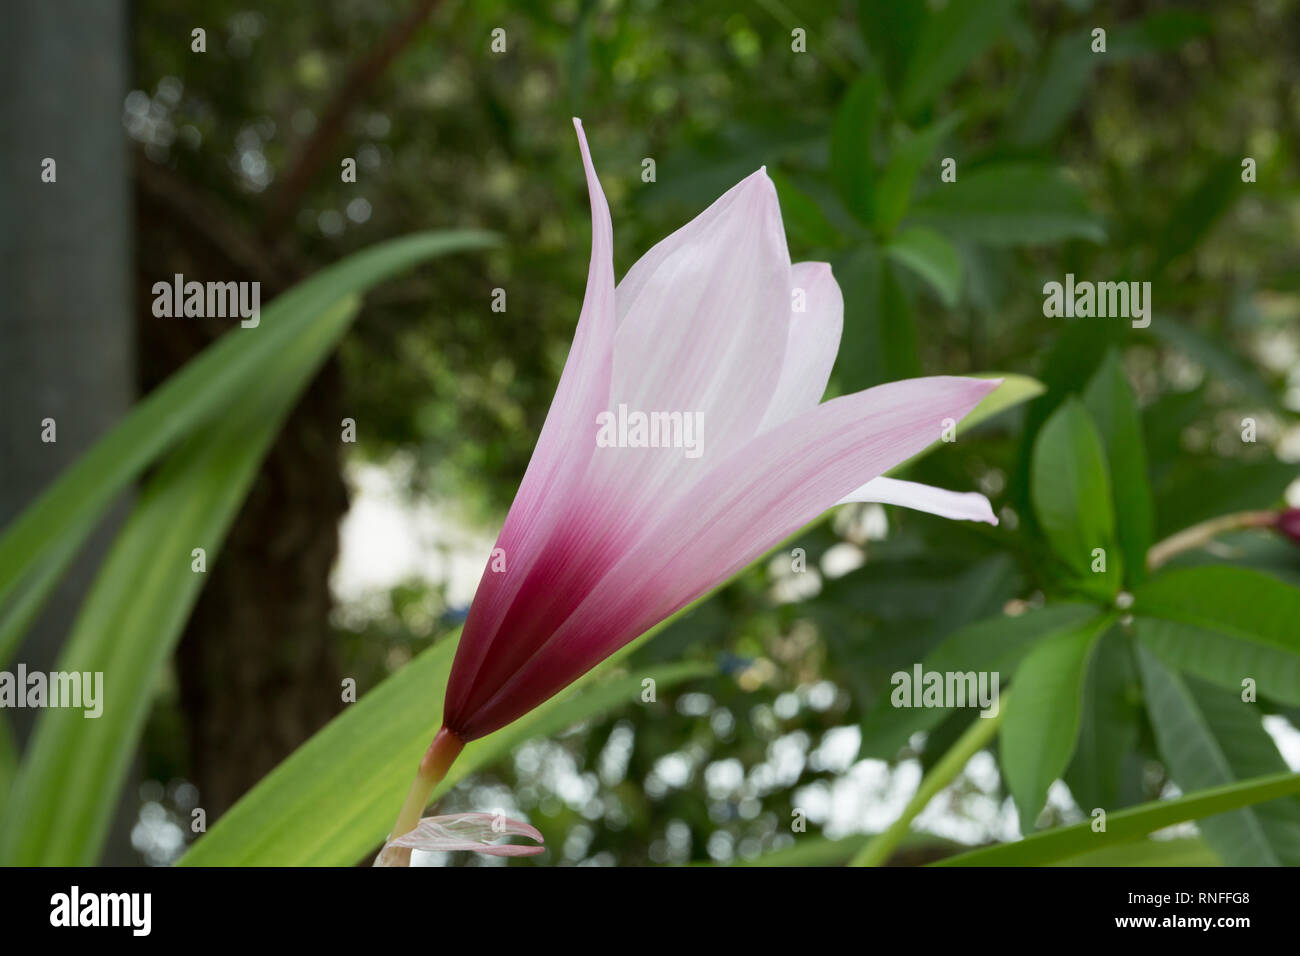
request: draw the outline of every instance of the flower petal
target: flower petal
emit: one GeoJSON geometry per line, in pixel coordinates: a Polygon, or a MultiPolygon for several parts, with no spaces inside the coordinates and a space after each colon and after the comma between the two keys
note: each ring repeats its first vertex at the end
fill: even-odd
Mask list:
{"type": "Polygon", "coordinates": [[[506,836],[523,836],[544,844],[543,834],[531,825],[495,814],[481,813],[463,813],[422,818],[413,830],[387,843],[376,860],[376,866],[409,866],[409,850],[436,852],[468,851],[504,857],[534,855],[544,852],[545,847],[525,844],[497,843],[493,841],[506,836]]]}
{"type": "Polygon", "coordinates": [[[580,494],[581,477],[588,467],[590,457],[573,454],[575,445],[595,448],[596,415],[608,405],[616,321],[612,225],[609,209],[594,168],[581,122],[574,120],[587,182],[592,215],[592,244],[587,285],[578,324],[557,390],[523,479],[493,551],[503,556],[509,573],[501,573],[490,560],[481,580],[458,648],[445,703],[445,715],[464,707],[469,689],[507,613],[534,566],[547,553],[546,545],[569,512],[565,502],[580,494]]]}
{"type": "Polygon", "coordinates": [[[755,435],[781,374],[790,318],[791,268],[775,187],[763,168],[739,183],[695,219],[656,245],[628,273],[616,290],[618,318],[609,409],[623,402],[632,410],[701,413],[709,436],[704,454],[716,461],[755,435]]]}
{"type": "Polygon", "coordinates": [[[998,521],[987,498],[976,492],[954,492],[919,483],[880,476],[866,483],[843,498],[839,503],[862,502],[874,502],[899,506],[957,520],[970,520],[996,525],[998,521]]]}
{"type": "Polygon", "coordinates": [[[796,263],[792,269],[792,288],[801,295],[794,298],[803,305],[803,312],[792,312],[785,356],[779,381],[760,427],[761,432],[817,405],[823,396],[838,351],[843,325],[843,298],[829,265],[821,262],[796,263]]]}
{"type": "Polygon", "coordinates": [[[911,457],[941,437],[945,418],[961,419],[1001,381],[936,376],[891,383],[830,401],[763,433],[712,468],[699,481],[662,507],[656,519],[593,588],[572,614],[545,639],[531,646],[528,659],[512,661],[511,674],[475,708],[476,727],[499,727],[532,709],[624,644],[734,574],[863,483],[911,457]]]}

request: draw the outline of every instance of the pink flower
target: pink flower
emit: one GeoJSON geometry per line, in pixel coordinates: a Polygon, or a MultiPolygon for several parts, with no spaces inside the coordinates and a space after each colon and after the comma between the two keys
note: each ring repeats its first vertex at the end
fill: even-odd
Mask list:
{"type": "Polygon", "coordinates": [[[887,384],[820,404],[838,348],[844,311],[840,291],[827,263],[790,263],[775,189],[764,168],[740,182],[691,222],[652,248],[615,285],[610,214],[579,121],[575,121],[589,189],[594,233],[586,292],[572,347],[544,427],[464,626],[446,694],[443,727],[426,761],[446,765],[463,743],[501,728],[549,698],[622,646],[740,570],[830,507],[846,501],[882,501],[954,518],[996,523],[987,499],[878,476],[940,439],[945,420],[961,420],[999,381],[937,376],[887,384]]]}
{"type": "Polygon", "coordinates": [[[1283,535],[1300,545],[1300,508],[1288,508],[1279,512],[1274,521],[1276,529],[1283,535]]]}

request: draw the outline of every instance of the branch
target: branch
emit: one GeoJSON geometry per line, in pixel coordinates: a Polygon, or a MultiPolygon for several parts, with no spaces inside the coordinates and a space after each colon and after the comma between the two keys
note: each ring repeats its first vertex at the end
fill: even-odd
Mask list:
{"type": "Polygon", "coordinates": [[[410,42],[421,25],[431,14],[438,0],[418,0],[408,16],[394,27],[380,45],[354,66],[337,91],[318,124],[273,196],[260,234],[267,240],[275,238],[299,206],[305,193],[341,134],[345,120],[395,58],[410,42]]]}

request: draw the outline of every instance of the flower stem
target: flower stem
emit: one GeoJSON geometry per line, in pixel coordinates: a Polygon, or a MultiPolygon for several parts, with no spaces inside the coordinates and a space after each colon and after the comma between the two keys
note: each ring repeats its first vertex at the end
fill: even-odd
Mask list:
{"type": "Polygon", "coordinates": [[[884,864],[909,831],[912,822],[938,793],[956,777],[974,755],[992,739],[1004,716],[1010,694],[1005,692],[1001,696],[997,714],[990,717],[977,716],[971,725],[923,779],[916,793],[906,806],[899,818],[885,830],[875,836],[851,861],[852,866],[878,866],[884,864]]]}
{"type": "Polygon", "coordinates": [[[1243,511],[1217,517],[1186,528],[1152,546],[1147,553],[1147,570],[1156,570],[1177,555],[1203,546],[1219,535],[1231,531],[1247,529],[1273,527],[1277,522],[1279,512],[1269,510],[1265,511],[1243,511]]]}
{"type": "Polygon", "coordinates": [[[395,839],[413,830],[418,823],[433,791],[463,748],[464,743],[452,732],[443,726],[434,738],[422,760],[390,835],[389,839],[395,839]]]}

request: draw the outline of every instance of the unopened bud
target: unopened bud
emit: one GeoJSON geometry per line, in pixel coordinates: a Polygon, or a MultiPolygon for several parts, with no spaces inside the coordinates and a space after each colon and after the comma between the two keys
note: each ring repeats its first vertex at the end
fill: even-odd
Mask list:
{"type": "Polygon", "coordinates": [[[1300,545],[1300,508],[1287,508],[1278,513],[1274,525],[1276,530],[1296,543],[1300,545]]]}

